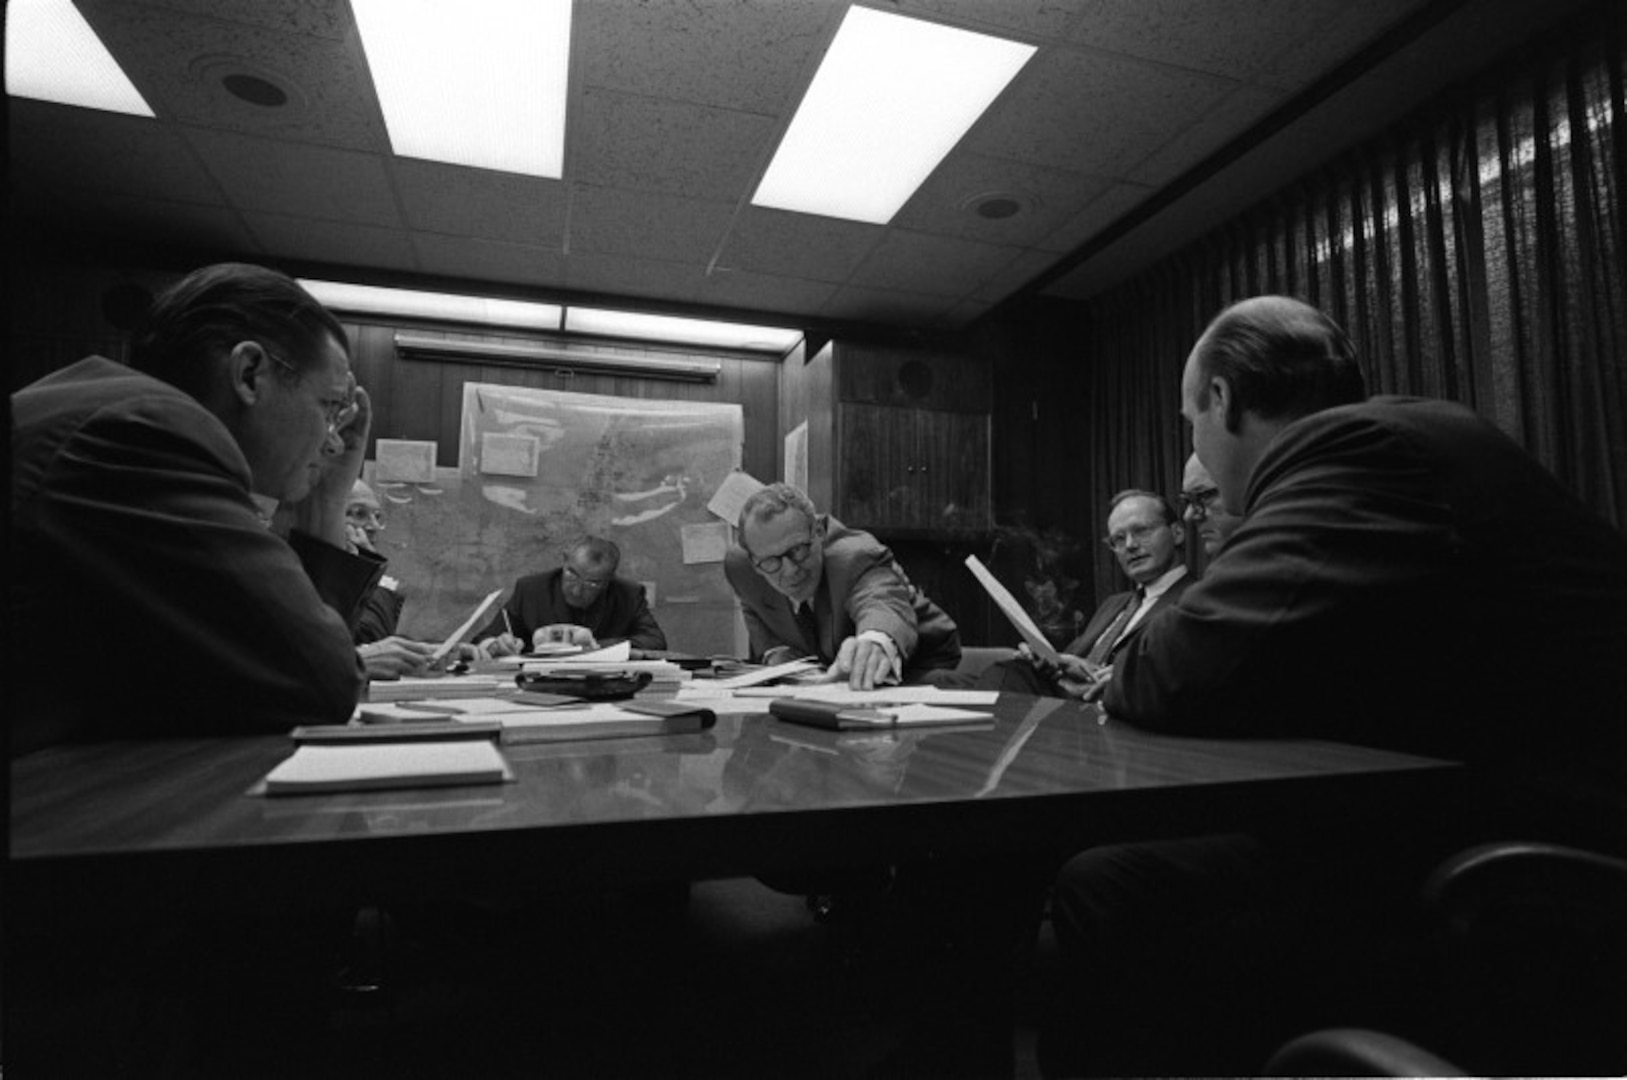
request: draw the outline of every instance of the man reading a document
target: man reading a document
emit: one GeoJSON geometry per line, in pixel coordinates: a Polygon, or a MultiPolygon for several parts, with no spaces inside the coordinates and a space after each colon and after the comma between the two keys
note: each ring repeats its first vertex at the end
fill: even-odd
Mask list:
{"type": "Polygon", "coordinates": [[[856,690],[900,682],[933,681],[938,672],[951,671],[959,663],[961,648],[956,623],[911,583],[888,549],[867,533],[849,529],[827,515],[818,514],[806,494],[790,484],[775,483],[753,494],[742,507],[738,527],[739,546],[727,552],[725,574],[742,603],[752,659],[774,664],[809,656],[818,657],[832,682],[845,679],[856,690]]]}

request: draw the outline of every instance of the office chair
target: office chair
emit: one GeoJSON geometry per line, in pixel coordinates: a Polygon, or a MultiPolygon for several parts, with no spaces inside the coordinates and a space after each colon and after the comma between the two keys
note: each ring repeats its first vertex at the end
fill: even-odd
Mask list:
{"type": "Polygon", "coordinates": [[[1508,841],[1474,846],[1447,858],[1428,876],[1420,896],[1434,935],[1434,995],[1442,1016],[1437,1045],[1444,1057],[1395,1035],[1362,1029],[1326,1029],[1293,1039],[1273,1055],[1263,1070],[1265,1075],[1435,1076],[1480,1075],[1627,1075],[1627,907],[1627,859],[1553,843],[1508,841]]]}

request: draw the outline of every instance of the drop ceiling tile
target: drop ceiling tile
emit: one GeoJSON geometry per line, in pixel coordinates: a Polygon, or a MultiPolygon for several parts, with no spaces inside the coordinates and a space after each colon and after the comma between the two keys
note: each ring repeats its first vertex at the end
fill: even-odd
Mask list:
{"type": "Polygon", "coordinates": [[[955,331],[962,330],[991,310],[993,305],[984,301],[967,298],[958,301],[940,315],[935,322],[936,329],[955,331]]]}
{"type": "Polygon", "coordinates": [[[567,170],[575,180],[595,186],[659,191],[670,194],[717,198],[719,193],[737,194],[752,186],[765,162],[779,123],[773,118],[741,111],[660,100],[591,89],[582,94],[567,145],[567,170]]]}
{"type": "Polygon", "coordinates": [[[370,150],[388,150],[388,140],[360,52],[350,41],[284,32],[248,22],[229,22],[164,8],[106,0],[84,0],[86,16],[160,118],[254,134],[370,150]],[[225,90],[220,79],[231,73],[249,73],[277,84],[289,95],[287,103],[273,109],[246,103],[225,90]]]}
{"type": "Polygon", "coordinates": [[[968,299],[991,304],[1003,300],[1026,285],[1052,266],[1057,260],[1057,255],[1046,251],[1030,250],[1022,253],[1005,265],[972,293],[968,299]]]}
{"type": "Polygon", "coordinates": [[[680,4],[655,4],[632,0],[597,0],[577,5],[574,55],[584,85],[652,97],[773,115],[793,105],[846,6],[845,0],[695,0],[680,4]]]}
{"type": "Polygon", "coordinates": [[[1041,243],[1089,201],[1111,185],[1111,180],[969,153],[957,153],[946,159],[904,206],[891,224],[898,228],[1014,246],[1035,246],[1041,243]],[[1022,209],[1011,217],[992,219],[978,215],[971,205],[986,195],[1012,196],[1022,209]]]}
{"type": "Polygon", "coordinates": [[[351,151],[254,138],[230,133],[190,129],[189,138],[233,205],[245,209],[364,224],[398,226],[402,224],[381,156],[351,151]]]}
{"type": "Polygon", "coordinates": [[[611,255],[585,253],[569,255],[566,265],[566,279],[569,289],[593,293],[688,302],[704,282],[704,266],[611,255]]]}
{"type": "Polygon", "coordinates": [[[850,284],[957,297],[970,293],[1019,254],[1015,248],[895,229],[889,231],[851,277],[850,284]]]}
{"type": "Polygon", "coordinates": [[[568,189],[559,181],[406,158],[393,158],[388,161],[406,220],[412,229],[560,249],[563,243],[568,189]]]}
{"type": "Polygon", "coordinates": [[[722,237],[735,207],[731,204],[649,192],[620,190],[577,184],[572,193],[570,215],[570,251],[646,257],[706,266],[722,237]]]}
{"type": "Polygon", "coordinates": [[[1067,37],[1076,44],[1239,80],[1251,79],[1265,70],[1283,48],[1302,33],[1308,21],[1317,16],[1306,8],[1321,6],[1317,0],[1231,0],[1087,0],[1067,37]]]}
{"type": "Polygon", "coordinates": [[[1129,178],[1135,182],[1157,186],[1172,181],[1229,143],[1240,133],[1247,131],[1285,103],[1287,97],[1278,91],[1250,86],[1241,86],[1218,102],[1213,110],[1199,118],[1192,126],[1177,135],[1130,171],[1129,178]]]}
{"type": "Polygon", "coordinates": [[[342,0],[123,0],[194,16],[200,16],[223,21],[251,24],[271,29],[342,40],[354,25],[348,7],[342,0]]]}
{"type": "Polygon", "coordinates": [[[372,267],[402,270],[417,270],[418,266],[408,234],[401,230],[351,222],[321,221],[281,214],[249,211],[242,215],[268,255],[281,259],[306,260],[360,268],[372,267]]]}
{"type": "Polygon", "coordinates": [[[52,229],[107,240],[116,239],[128,242],[160,246],[168,250],[195,251],[214,258],[251,258],[262,253],[259,244],[246,228],[236,212],[224,207],[103,193],[91,202],[71,207],[49,200],[40,208],[52,229]]]}
{"type": "Polygon", "coordinates": [[[1155,189],[1143,185],[1124,183],[1115,185],[1090,203],[1065,226],[1060,230],[1055,239],[1060,251],[1071,251],[1083,245],[1153,194],[1155,189]]]}
{"type": "Polygon", "coordinates": [[[892,0],[900,13],[945,22],[996,35],[1020,39],[1061,39],[1078,10],[1087,5],[1086,0],[892,0]]]}
{"type": "Polygon", "coordinates": [[[519,283],[524,285],[561,290],[565,287],[566,258],[556,247],[541,247],[483,239],[424,233],[414,233],[411,239],[424,273],[472,280],[519,283]]]}
{"type": "Polygon", "coordinates": [[[826,282],[844,282],[885,234],[885,227],[805,214],[746,206],[735,221],[716,262],[719,267],[782,274],[826,282]]]}
{"type": "Polygon", "coordinates": [[[36,101],[11,98],[8,149],[12,169],[48,185],[196,203],[224,204],[222,191],[173,126],[150,119],[36,101]]]}
{"type": "Polygon", "coordinates": [[[693,297],[696,303],[789,315],[816,315],[835,292],[836,286],[830,283],[736,270],[716,270],[707,276],[693,297]]]}
{"type": "Polygon", "coordinates": [[[950,307],[955,302],[942,296],[929,295],[867,287],[843,286],[826,302],[820,313],[824,318],[905,325],[929,324],[950,307]]]}
{"type": "Polygon", "coordinates": [[[1316,9],[1308,22],[1302,22],[1303,32],[1282,48],[1261,77],[1283,87],[1293,87],[1311,82],[1361,50],[1392,27],[1425,5],[1423,0],[1365,0],[1361,3],[1349,3],[1342,0],[1316,0],[1316,9]]]}
{"type": "Polygon", "coordinates": [[[965,138],[963,148],[986,155],[1108,177],[1118,177],[1170,139],[1221,94],[1229,92],[1235,84],[1209,76],[1193,74],[1158,65],[1079,50],[1043,50],[965,138]]]}

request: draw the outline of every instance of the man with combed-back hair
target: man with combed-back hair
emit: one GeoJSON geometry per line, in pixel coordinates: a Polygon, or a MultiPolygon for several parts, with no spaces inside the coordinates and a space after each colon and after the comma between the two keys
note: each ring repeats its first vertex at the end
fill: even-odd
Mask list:
{"type": "Polygon", "coordinates": [[[221,263],[189,274],[159,297],[133,344],[131,367],[91,356],[13,394],[10,618],[38,641],[83,641],[93,660],[74,649],[48,649],[13,668],[10,752],[69,740],[286,731],[297,723],[347,721],[365,680],[349,627],[361,600],[382,574],[382,560],[347,543],[344,508],[365,452],[370,415],[367,393],[354,383],[343,326],[291,278],[258,266],[221,263]],[[265,526],[271,502],[292,527],[286,541],[265,526]]]}

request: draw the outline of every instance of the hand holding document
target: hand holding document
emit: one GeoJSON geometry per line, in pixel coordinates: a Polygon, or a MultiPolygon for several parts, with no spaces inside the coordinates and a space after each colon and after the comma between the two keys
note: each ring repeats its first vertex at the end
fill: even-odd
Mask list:
{"type": "Polygon", "coordinates": [[[1059,654],[1018,601],[987,569],[975,555],[968,555],[965,563],[1018,632],[1036,656],[1052,664],[1059,663],[1059,654]]]}

